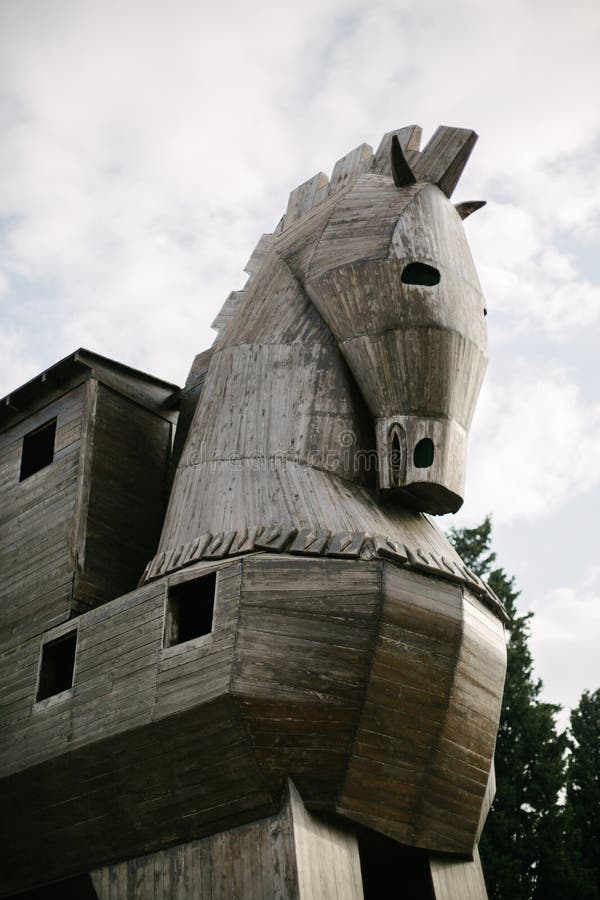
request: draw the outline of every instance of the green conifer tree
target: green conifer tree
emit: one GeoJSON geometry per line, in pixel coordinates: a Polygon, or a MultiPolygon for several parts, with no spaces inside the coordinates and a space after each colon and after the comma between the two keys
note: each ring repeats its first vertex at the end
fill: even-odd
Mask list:
{"type": "MultiPolygon", "coordinates": [[[[532,656],[528,646],[531,613],[520,614],[516,603],[519,593],[512,578],[502,568],[494,567],[496,555],[491,549],[491,521],[488,516],[480,526],[470,529],[451,529],[449,537],[462,558],[478,575],[486,580],[504,604],[510,617],[508,629],[508,667],[495,759],[497,793],[481,840],[480,849],[490,900],[551,900],[575,896],[564,883],[559,884],[556,877],[556,861],[564,846],[564,821],[559,799],[561,790],[564,786],[566,737],[557,733],[555,718],[560,707],[540,701],[542,682],[534,677],[532,656]]],[[[566,882],[571,883],[569,874],[565,871],[566,882]]]]}
{"type": "Polygon", "coordinates": [[[586,691],[582,694],[579,704],[572,711],[570,717],[569,757],[567,771],[566,809],[565,814],[570,820],[572,839],[576,843],[575,851],[580,853],[581,864],[578,891],[574,896],[596,900],[600,897],[600,689],[592,693],[586,691]]]}

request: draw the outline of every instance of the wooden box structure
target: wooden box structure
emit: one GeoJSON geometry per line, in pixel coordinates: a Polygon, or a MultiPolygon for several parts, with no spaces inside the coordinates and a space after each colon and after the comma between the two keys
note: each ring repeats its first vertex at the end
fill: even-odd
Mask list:
{"type": "Polygon", "coordinates": [[[475,140],[472,131],[441,128],[422,152],[414,126],[385,136],[376,154],[363,145],[337,163],[330,181],[320,174],[292,193],[285,218],[273,235],[263,236],[248,266],[248,286],[230,297],[215,325],[222,331],[213,348],[196,358],[183,391],[82,349],[5,399],[0,416],[1,545],[3,616],[0,782],[8,815],[3,823],[0,894],[119,898],[369,898],[395,896],[466,900],[486,897],[476,846],[493,794],[493,756],[505,670],[504,611],[492,592],[465,566],[427,514],[457,508],[461,501],[466,436],[485,365],[483,302],[460,222],[477,204],[453,206],[448,199],[475,140]]]}

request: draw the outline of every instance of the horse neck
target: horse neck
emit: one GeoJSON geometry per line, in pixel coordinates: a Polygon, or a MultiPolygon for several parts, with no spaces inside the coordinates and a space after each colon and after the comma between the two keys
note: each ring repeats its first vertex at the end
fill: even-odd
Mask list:
{"type": "Polygon", "coordinates": [[[312,510],[300,508],[306,499],[330,479],[340,484],[361,482],[364,473],[355,470],[356,452],[373,444],[367,414],[333,336],[286,265],[275,257],[257,278],[244,303],[215,348],[204,387],[175,480],[161,544],[168,547],[200,534],[271,522],[304,520],[312,525],[312,510]]]}
{"type": "Polygon", "coordinates": [[[364,443],[361,401],[334,338],[285,262],[274,254],[255,281],[253,288],[222,340],[216,345],[201,402],[184,457],[184,465],[197,463],[200,437],[203,459],[239,461],[282,458],[303,465],[309,465],[355,480],[357,474],[349,472],[346,448],[349,441],[364,443]]]}

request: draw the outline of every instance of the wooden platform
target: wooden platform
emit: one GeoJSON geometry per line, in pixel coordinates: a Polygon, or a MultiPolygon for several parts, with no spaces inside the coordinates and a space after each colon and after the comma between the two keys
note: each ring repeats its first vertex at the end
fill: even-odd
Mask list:
{"type": "Polygon", "coordinates": [[[11,815],[3,821],[1,873],[3,894],[209,834],[277,812],[287,775],[292,776],[308,806],[376,829],[402,843],[435,851],[470,854],[476,841],[494,748],[505,659],[503,624],[466,589],[385,562],[304,558],[256,554],[237,560],[206,562],[152,584],[79,617],[74,686],[60,695],[35,703],[40,637],[24,642],[19,657],[6,653],[2,660],[16,687],[2,713],[7,738],[0,757],[1,789],[11,815]],[[215,569],[219,573],[212,633],[172,647],[163,647],[168,586],[197,578],[215,569]]]}

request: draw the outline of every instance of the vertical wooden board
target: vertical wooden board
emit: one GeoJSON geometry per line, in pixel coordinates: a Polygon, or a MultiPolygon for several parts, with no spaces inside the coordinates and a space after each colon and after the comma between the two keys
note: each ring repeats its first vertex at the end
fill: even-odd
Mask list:
{"type": "Polygon", "coordinates": [[[448,197],[452,195],[478,137],[473,130],[444,126],[440,126],[429,141],[414,164],[415,175],[418,179],[437,184],[448,197]]]}
{"type": "Polygon", "coordinates": [[[110,866],[106,866],[90,872],[90,879],[98,897],[98,900],[112,900],[110,895],[109,878],[110,866]]]}
{"type": "Polygon", "coordinates": [[[82,426],[85,415],[85,385],[79,384],[0,434],[0,561],[0,631],[5,635],[25,636],[43,631],[52,623],[68,616],[71,606],[72,560],[70,553],[70,537],[76,501],[82,426]],[[52,462],[23,480],[19,480],[23,439],[26,434],[53,418],[57,420],[52,462]]]}
{"type": "Polygon", "coordinates": [[[430,854],[430,868],[434,893],[436,900],[488,900],[488,896],[477,846],[474,851],[472,861],[454,859],[430,854]]]}
{"type": "Polygon", "coordinates": [[[356,712],[361,702],[369,667],[373,638],[380,607],[380,563],[357,566],[353,561],[262,557],[243,561],[242,590],[232,686],[260,768],[271,781],[294,775],[312,800],[330,803],[342,775],[352,736],[356,712]]]}
{"type": "Polygon", "coordinates": [[[154,555],[164,514],[172,424],[167,420],[103,385],[99,385],[94,430],[84,554],[80,563],[76,585],[76,597],[90,604],[102,603],[135,587],[148,560],[154,555]]]}
{"type": "Polygon", "coordinates": [[[328,184],[328,178],[324,173],[320,172],[300,185],[290,193],[284,223],[284,228],[288,228],[310,209],[325,197],[328,184]]]}
{"type": "Polygon", "coordinates": [[[367,171],[371,163],[373,156],[372,148],[367,144],[363,143],[347,154],[335,163],[330,180],[328,191],[328,196],[332,195],[343,188],[350,180],[367,171]]]}
{"type": "Polygon", "coordinates": [[[392,137],[396,135],[409,163],[413,162],[418,156],[422,130],[419,126],[413,125],[392,131],[385,134],[373,158],[370,169],[372,173],[391,177],[392,172],[391,165],[391,151],[392,137]]]}
{"type": "Polygon", "coordinates": [[[363,895],[358,847],[356,836],[341,828],[320,820],[316,815],[307,811],[302,800],[293,783],[288,781],[288,790],[287,808],[293,824],[293,836],[298,876],[299,900],[320,900],[325,897],[334,900],[362,900],[363,895]]]}
{"type": "Polygon", "coordinates": [[[184,845],[179,845],[170,849],[169,853],[172,885],[172,895],[175,900],[187,900],[186,880],[185,849],[184,845]]]}
{"type": "Polygon", "coordinates": [[[165,875],[164,853],[160,852],[151,856],[153,874],[154,894],[155,900],[161,900],[169,896],[168,891],[168,887],[165,875]]]}
{"type": "Polygon", "coordinates": [[[422,815],[422,807],[427,794],[427,778],[432,759],[443,733],[446,706],[450,695],[462,631],[462,597],[460,587],[437,581],[384,564],[384,600],[378,640],[375,645],[370,678],[351,753],[346,778],[338,799],[339,812],[402,842],[411,844],[422,815]],[[419,692],[418,703],[415,687],[427,689],[419,692]]]}
{"type": "Polygon", "coordinates": [[[121,862],[115,864],[110,867],[110,900],[121,900],[128,897],[128,867],[127,862],[121,862]]]}
{"type": "Polygon", "coordinates": [[[210,888],[212,876],[213,862],[211,852],[211,843],[207,840],[194,842],[194,852],[196,859],[196,867],[198,874],[198,879],[196,887],[195,885],[196,897],[201,898],[210,897],[210,888]]]}

